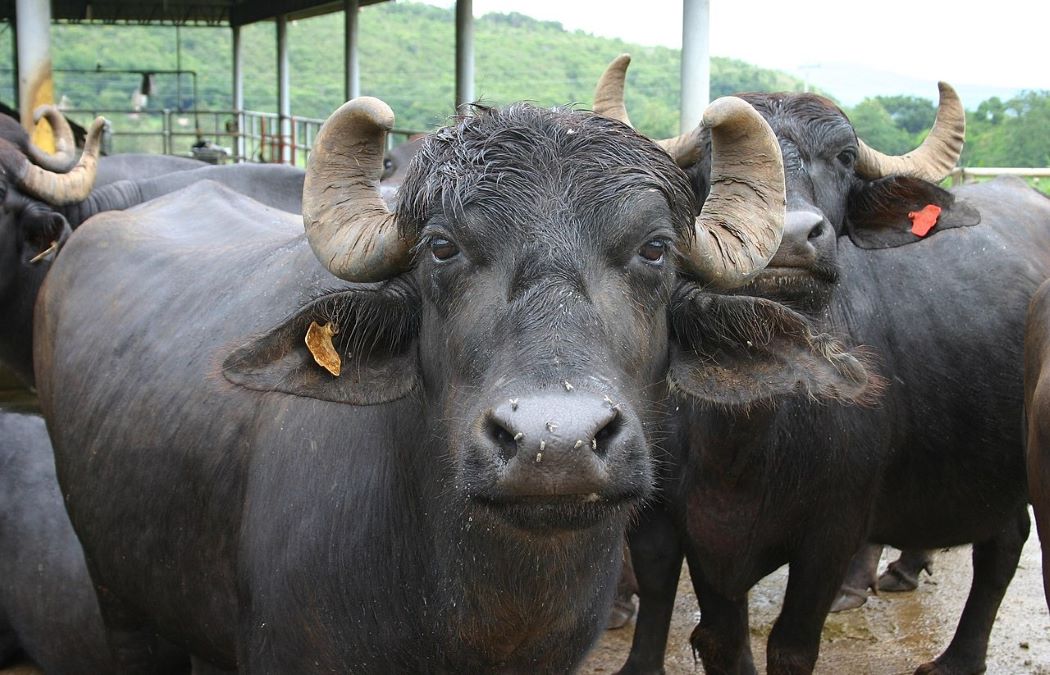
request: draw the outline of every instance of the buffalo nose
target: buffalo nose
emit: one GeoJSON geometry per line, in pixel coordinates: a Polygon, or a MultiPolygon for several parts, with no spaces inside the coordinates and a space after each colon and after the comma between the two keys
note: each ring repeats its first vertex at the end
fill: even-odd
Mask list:
{"type": "Polygon", "coordinates": [[[812,262],[816,255],[815,242],[829,232],[829,226],[822,214],[808,210],[790,211],[786,214],[781,245],[770,266],[798,266],[803,267],[808,263],[812,262]]]}
{"type": "Polygon", "coordinates": [[[522,454],[525,459],[538,463],[559,461],[562,457],[584,454],[604,457],[618,442],[624,427],[622,416],[611,399],[591,393],[580,392],[562,395],[548,394],[507,400],[489,411],[485,425],[485,435],[506,462],[522,454]]]}

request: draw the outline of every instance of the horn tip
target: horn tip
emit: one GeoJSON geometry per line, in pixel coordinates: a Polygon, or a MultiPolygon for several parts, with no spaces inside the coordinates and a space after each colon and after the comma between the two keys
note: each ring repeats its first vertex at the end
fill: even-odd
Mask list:
{"type": "Polygon", "coordinates": [[[941,100],[945,100],[950,99],[959,100],[960,98],[956,90],[948,82],[942,81],[938,81],[938,89],[941,100]]]}
{"type": "Polygon", "coordinates": [[[341,116],[345,114],[353,118],[363,118],[367,119],[377,126],[388,132],[394,127],[395,116],[390,106],[379,98],[367,96],[360,96],[344,103],[331,117],[341,116]]]}
{"type": "Polygon", "coordinates": [[[729,119],[743,115],[757,114],[751,105],[742,99],[734,96],[723,96],[710,103],[705,110],[702,119],[701,126],[708,128],[715,127],[729,119]]]}
{"type": "Polygon", "coordinates": [[[54,113],[57,112],[57,108],[52,104],[43,104],[34,109],[33,116],[34,123],[39,122],[42,118],[50,113],[54,113]]]}

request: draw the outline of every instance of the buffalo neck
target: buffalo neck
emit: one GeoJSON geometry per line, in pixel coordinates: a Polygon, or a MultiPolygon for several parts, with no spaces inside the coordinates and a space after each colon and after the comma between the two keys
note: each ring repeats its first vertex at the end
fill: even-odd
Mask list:
{"type": "Polygon", "coordinates": [[[146,200],[138,183],[131,180],[120,180],[92,190],[86,199],[80,202],[67,206],[58,209],[67,219],[71,227],[76,228],[92,216],[104,211],[127,209],[141,203],[146,200]]]}

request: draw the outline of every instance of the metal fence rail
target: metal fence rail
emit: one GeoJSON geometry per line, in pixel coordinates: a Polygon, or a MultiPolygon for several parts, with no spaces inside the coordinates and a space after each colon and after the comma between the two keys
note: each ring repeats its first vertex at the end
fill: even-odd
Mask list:
{"type": "Polygon", "coordinates": [[[956,167],[950,175],[952,185],[957,185],[973,179],[994,177],[1004,175],[1024,177],[1040,179],[1050,177],[1050,168],[999,167],[956,167]]]}
{"type": "MultiPolygon", "coordinates": [[[[138,152],[200,157],[212,161],[229,161],[280,162],[287,147],[291,165],[304,166],[324,119],[290,116],[290,134],[285,136],[280,133],[280,116],[274,113],[255,111],[217,110],[178,111],[174,110],[78,109],[62,110],[70,119],[87,128],[96,116],[105,116],[110,122],[109,153],[138,152]]],[[[394,129],[388,137],[388,144],[392,147],[418,131],[394,129]]]]}

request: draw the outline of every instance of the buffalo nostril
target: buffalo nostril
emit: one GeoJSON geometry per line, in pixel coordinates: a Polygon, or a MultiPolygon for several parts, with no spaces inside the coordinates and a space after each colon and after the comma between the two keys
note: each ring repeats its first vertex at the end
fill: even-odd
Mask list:
{"type": "Polygon", "coordinates": [[[504,461],[508,461],[516,455],[518,450],[517,442],[524,435],[520,433],[514,434],[496,419],[492,416],[488,416],[485,423],[485,431],[486,435],[499,449],[499,454],[504,461]]]}
{"type": "Polygon", "coordinates": [[[606,455],[612,443],[623,427],[624,423],[618,410],[613,410],[614,414],[605,424],[602,428],[597,431],[593,437],[591,445],[592,449],[598,456],[603,457],[606,455]]]}
{"type": "Polygon", "coordinates": [[[823,235],[824,231],[824,225],[822,220],[816,224],[810,231],[808,235],[808,239],[811,240],[816,239],[823,235]]]}

